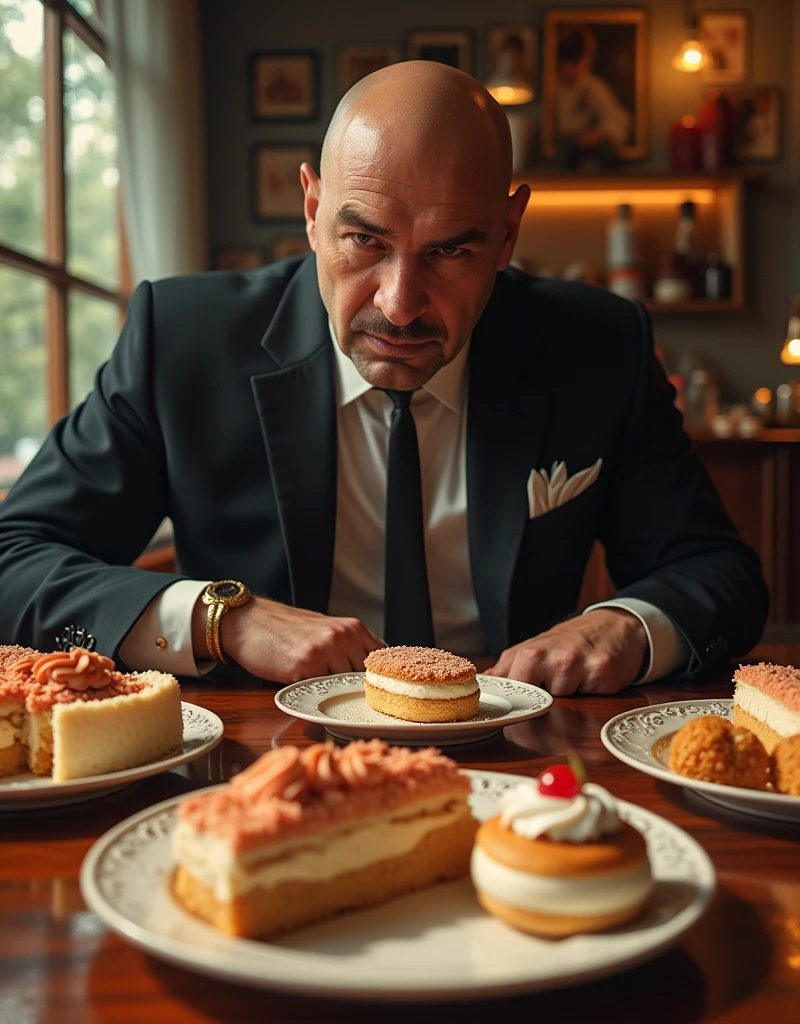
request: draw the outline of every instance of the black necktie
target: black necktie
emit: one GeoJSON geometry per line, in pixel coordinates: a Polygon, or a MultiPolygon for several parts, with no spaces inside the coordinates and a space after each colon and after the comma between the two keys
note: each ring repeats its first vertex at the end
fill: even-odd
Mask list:
{"type": "Polygon", "coordinates": [[[387,462],[387,498],[386,507],[384,607],[385,611],[384,638],[389,645],[434,646],[434,636],[425,555],[420,463],[416,429],[410,406],[412,391],[386,390],[393,403],[387,462]]]}

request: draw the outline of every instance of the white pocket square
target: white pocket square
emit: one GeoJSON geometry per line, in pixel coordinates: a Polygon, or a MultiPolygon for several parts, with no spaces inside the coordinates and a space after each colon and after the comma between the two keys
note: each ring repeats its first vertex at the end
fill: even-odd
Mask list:
{"type": "Polygon", "coordinates": [[[549,473],[546,469],[531,471],[527,485],[530,519],[539,516],[566,503],[579,495],[596,481],[602,468],[602,458],[598,458],[594,464],[569,477],[565,462],[554,462],[549,473]]]}

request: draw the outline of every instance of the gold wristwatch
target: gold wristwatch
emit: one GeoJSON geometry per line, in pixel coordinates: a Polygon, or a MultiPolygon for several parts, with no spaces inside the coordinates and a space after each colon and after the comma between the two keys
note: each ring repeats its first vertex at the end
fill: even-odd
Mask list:
{"type": "Polygon", "coordinates": [[[220,641],[220,621],[229,609],[243,605],[251,599],[251,592],[243,583],[233,580],[223,580],[209,583],[201,593],[203,603],[208,606],[206,625],[206,645],[210,657],[216,661],[227,664],[232,664],[225,656],[220,641]]]}

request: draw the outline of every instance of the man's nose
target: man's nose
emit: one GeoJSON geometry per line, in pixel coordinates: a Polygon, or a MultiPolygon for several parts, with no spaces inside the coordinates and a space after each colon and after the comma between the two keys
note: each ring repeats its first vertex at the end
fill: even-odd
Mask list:
{"type": "Polygon", "coordinates": [[[391,323],[397,326],[405,326],[425,313],[428,307],[428,298],[422,273],[415,260],[411,258],[395,257],[381,267],[379,284],[373,300],[375,305],[391,323]]]}

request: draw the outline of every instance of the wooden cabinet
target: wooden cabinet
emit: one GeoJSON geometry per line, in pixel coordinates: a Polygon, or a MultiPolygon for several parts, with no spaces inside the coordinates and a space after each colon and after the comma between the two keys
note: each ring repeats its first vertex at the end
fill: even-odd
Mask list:
{"type": "MultiPolygon", "coordinates": [[[[697,450],[740,534],[759,554],[771,597],[769,618],[772,623],[800,623],[800,430],[775,429],[753,439],[719,439],[705,433],[693,435],[697,450]]],[[[580,602],[580,608],[611,596],[614,588],[606,572],[602,548],[596,544],[586,571],[580,602]]]]}

